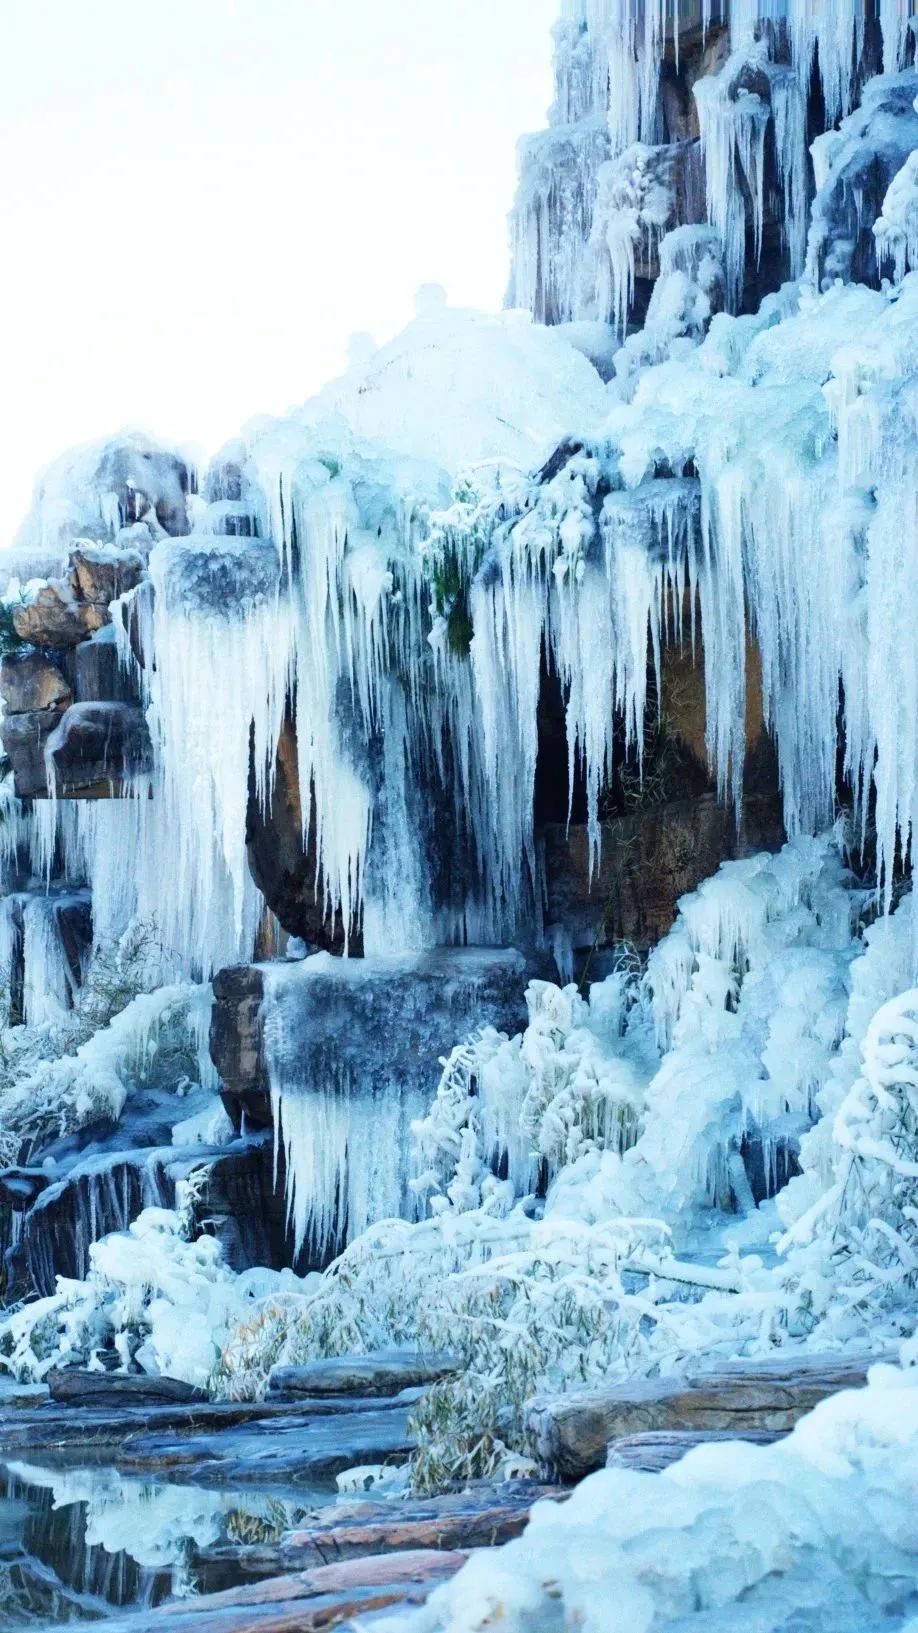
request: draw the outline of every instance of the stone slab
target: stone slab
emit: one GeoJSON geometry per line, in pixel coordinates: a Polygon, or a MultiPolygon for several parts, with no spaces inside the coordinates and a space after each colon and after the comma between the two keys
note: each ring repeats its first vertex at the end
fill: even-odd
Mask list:
{"type": "Polygon", "coordinates": [[[391,1395],[405,1389],[431,1384],[458,1370],[460,1364],[455,1357],[390,1351],[373,1353],[365,1356],[345,1356],[313,1361],[300,1366],[273,1367],[269,1376],[269,1392],[270,1396],[391,1395]]]}
{"type": "Polygon", "coordinates": [[[259,1483],[310,1484],[320,1475],[333,1475],[360,1464],[404,1461],[415,1444],[408,1428],[409,1407],[390,1407],[382,1411],[339,1412],[322,1416],[298,1414],[280,1423],[270,1418],[214,1434],[174,1435],[159,1433],[134,1435],[122,1444],[118,1461],[123,1470],[164,1475],[220,1485],[259,1483]]]}
{"type": "Polygon", "coordinates": [[[737,1432],[673,1430],[669,1431],[653,1431],[632,1435],[616,1441],[609,1447],[606,1463],[607,1468],[618,1468],[649,1472],[661,1472],[682,1459],[686,1453],[700,1445],[739,1440],[749,1444],[764,1445],[773,1444],[784,1436],[774,1431],[746,1430],[737,1432]]]}
{"type": "Polygon", "coordinates": [[[541,1466],[558,1479],[572,1482],[605,1465],[609,1444],[633,1435],[653,1431],[725,1432],[735,1437],[749,1430],[784,1434],[821,1400],[843,1388],[863,1386],[868,1365],[879,1357],[822,1356],[735,1364],[719,1371],[576,1390],[562,1396],[536,1398],[527,1409],[528,1436],[541,1466]]]}
{"type": "Polygon", "coordinates": [[[135,1405],[169,1403],[187,1404],[206,1401],[206,1393],[183,1381],[168,1377],[122,1374],[76,1368],[49,1371],[46,1378],[50,1398],[58,1404],[86,1405],[108,1403],[114,1408],[128,1402],[135,1405]]]}
{"type": "Polygon", "coordinates": [[[0,1398],[0,1456],[12,1456],[22,1452],[52,1454],[57,1462],[70,1462],[88,1455],[119,1465],[125,1446],[135,1447],[139,1435],[178,1437],[189,1443],[202,1434],[219,1436],[255,1425],[263,1433],[276,1426],[344,1415],[350,1420],[368,1411],[376,1418],[388,1410],[406,1413],[406,1399],[324,1400],[288,1402],[219,1402],[160,1404],[118,1402],[117,1408],[97,1400],[87,1407],[50,1402],[31,1409],[6,1410],[0,1398]]]}

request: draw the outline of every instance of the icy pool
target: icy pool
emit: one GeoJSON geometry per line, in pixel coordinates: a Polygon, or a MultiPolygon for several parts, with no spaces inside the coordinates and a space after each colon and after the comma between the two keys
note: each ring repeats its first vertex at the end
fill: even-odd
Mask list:
{"type": "Polygon", "coordinates": [[[253,1577],[240,1569],[238,1549],[249,1544],[271,1544],[313,1510],[334,1500],[330,1483],[291,1493],[222,1490],[123,1476],[110,1467],[58,1468],[13,1461],[0,1465],[0,1627],[4,1632],[102,1620],[117,1610],[155,1606],[170,1598],[226,1588],[253,1577]]]}

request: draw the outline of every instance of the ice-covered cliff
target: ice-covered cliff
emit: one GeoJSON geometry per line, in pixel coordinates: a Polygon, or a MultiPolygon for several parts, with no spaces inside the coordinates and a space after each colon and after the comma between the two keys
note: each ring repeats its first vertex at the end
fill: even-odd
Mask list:
{"type": "MultiPolygon", "coordinates": [[[[442,1219],[468,1213],[473,1233],[510,1216],[528,1244],[527,1277],[555,1253],[577,1280],[577,1231],[657,1219],[633,1260],[659,1269],[661,1232],[685,1243],[748,1214],[761,1247],[780,1189],[788,1260],[752,1335],[754,1294],[685,1328],[670,1311],[655,1366],[671,1345],[798,1341],[807,1298],[814,1328],[843,1340],[855,1329],[833,1328],[821,1219],[840,1218],[872,1288],[905,1286],[912,1234],[895,1162],[882,1062],[908,1005],[870,1032],[871,1015],[912,989],[918,957],[907,896],[918,802],[918,297],[915,18],[906,4],[739,3],[729,7],[570,0],[556,31],[557,94],[548,131],[523,142],[509,310],[495,317],[455,310],[428,288],[408,329],[283,420],[256,419],[205,468],[130,436],[66,455],[42,479],[17,559],[58,558],[57,576],[5,594],[3,856],[0,944],[11,1065],[3,1102],[11,1287],[50,1294],[56,1269],[86,1272],[93,1238],[130,1225],[144,1204],[179,1205],[186,1234],[208,1218],[236,1265],[327,1255],[395,1210],[450,1278],[442,1219]],[[862,1163],[884,1230],[841,1204],[849,1163],[862,1163]],[[68,1207],[79,1213],[80,1262],[62,1261],[68,1207]],[[214,977],[213,1061],[204,1046],[214,977]],[[214,1060],[230,1119],[214,1102],[214,1060]]],[[[90,1274],[84,1347],[115,1342],[90,1274]]],[[[913,1139],[907,1047],[901,1045],[892,1077],[913,1139]]],[[[640,1353],[644,1338],[615,1324],[615,1356],[640,1353]]],[[[29,1366],[30,1322],[16,1317],[15,1364],[29,1366]]]]}

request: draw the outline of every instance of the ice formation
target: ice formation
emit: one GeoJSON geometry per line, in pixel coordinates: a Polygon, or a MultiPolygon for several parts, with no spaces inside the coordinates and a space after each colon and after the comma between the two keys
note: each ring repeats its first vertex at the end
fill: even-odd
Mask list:
{"type": "MultiPolygon", "coordinates": [[[[557,92],[548,130],[523,142],[509,309],[497,318],[455,310],[428,288],[407,330],[379,351],[356,344],[346,374],[288,418],[255,420],[204,470],[135,436],[69,454],[46,475],[21,541],[21,572],[87,538],[92,551],[140,554],[143,581],[111,606],[119,662],[141,697],[153,758],[114,799],[68,800],[54,784],[28,810],[0,781],[0,969],[9,1079],[0,1093],[4,1161],[26,1165],[54,1137],[31,1222],[75,1187],[86,1271],[0,1324],[0,1364],[26,1376],[99,1357],[257,1395],[272,1360],[406,1343],[458,1348],[464,1368],[421,1417],[421,1479],[504,1473],[528,1457],[523,1408],[534,1390],[736,1356],[897,1342],[914,1329],[918,923],[908,891],[918,810],[918,106],[913,7],[796,0],[566,0],[556,34],[557,92]],[[566,726],[568,816],[585,821],[591,878],[602,865],[610,796],[624,764],[640,792],[673,651],[703,660],[706,771],[742,836],[751,698],[758,688],[777,760],[787,845],[729,861],[688,896],[647,959],[620,948],[612,972],[593,981],[564,919],[546,925],[546,858],[535,814],[545,699],[554,688],[566,726]],[[263,952],[272,925],[246,852],[284,777],[323,938],[346,958],[299,944],[260,971],[265,1119],[288,1209],[289,1251],[332,1266],[308,1281],[231,1272],[215,1238],[195,1237],[188,1190],[226,1146],[254,1149],[219,1109],[208,1049],[212,975],[263,952]],[[524,960],[509,945],[557,962],[528,985],[526,1026],[490,1025],[477,982],[501,963],[521,988],[524,960]],[[125,1120],[147,1092],[167,1119],[164,1145],[76,1150],[97,1119],[125,1120]],[[125,1002],[88,1024],[97,972],[147,924],[155,937],[125,1002]],[[92,931],[78,959],[66,958],[55,915],[91,892],[92,931]],[[455,1005],[438,1087],[429,1048],[433,1002],[455,1005]]],[[[419,1626],[472,1631],[500,1604],[509,1625],[558,1628],[606,1615],[609,1570],[629,1625],[731,1626],[740,1594],[764,1627],[901,1627],[904,1538],[882,1521],[910,1498],[915,1366],[876,1374],[860,1401],[839,1400],[775,1451],[700,1453],[671,1474],[663,1542],[657,1485],[612,1471],[431,1603],[419,1626]]]]}

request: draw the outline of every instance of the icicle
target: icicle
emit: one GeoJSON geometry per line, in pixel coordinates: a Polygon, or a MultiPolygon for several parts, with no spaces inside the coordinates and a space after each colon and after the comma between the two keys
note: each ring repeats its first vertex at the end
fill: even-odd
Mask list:
{"type": "Polygon", "coordinates": [[[694,87],[705,166],[708,219],[720,234],[724,247],[728,304],[735,308],[742,292],[746,251],[746,207],[742,184],[747,185],[752,203],[756,258],[760,255],[764,212],[764,152],[765,134],[770,115],[769,107],[756,92],[745,88],[738,82],[749,61],[765,61],[747,51],[732,56],[719,74],[697,80],[694,87]]]}
{"type": "Polygon", "coordinates": [[[909,270],[918,271],[918,150],[909,156],[902,168],[893,179],[884,198],[882,212],[873,229],[876,242],[878,264],[881,272],[888,261],[892,260],[894,281],[899,285],[909,270]]]}
{"type": "Polygon", "coordinates": [[[64,1019],[72,1006],[75,982],[62,943],[57,920],[58,903],[56,898],[42,895],[25,899],[22,910],[24,983],[23,988],[23,1008],[26,1025],[35,1026],[64,1019]]]}

